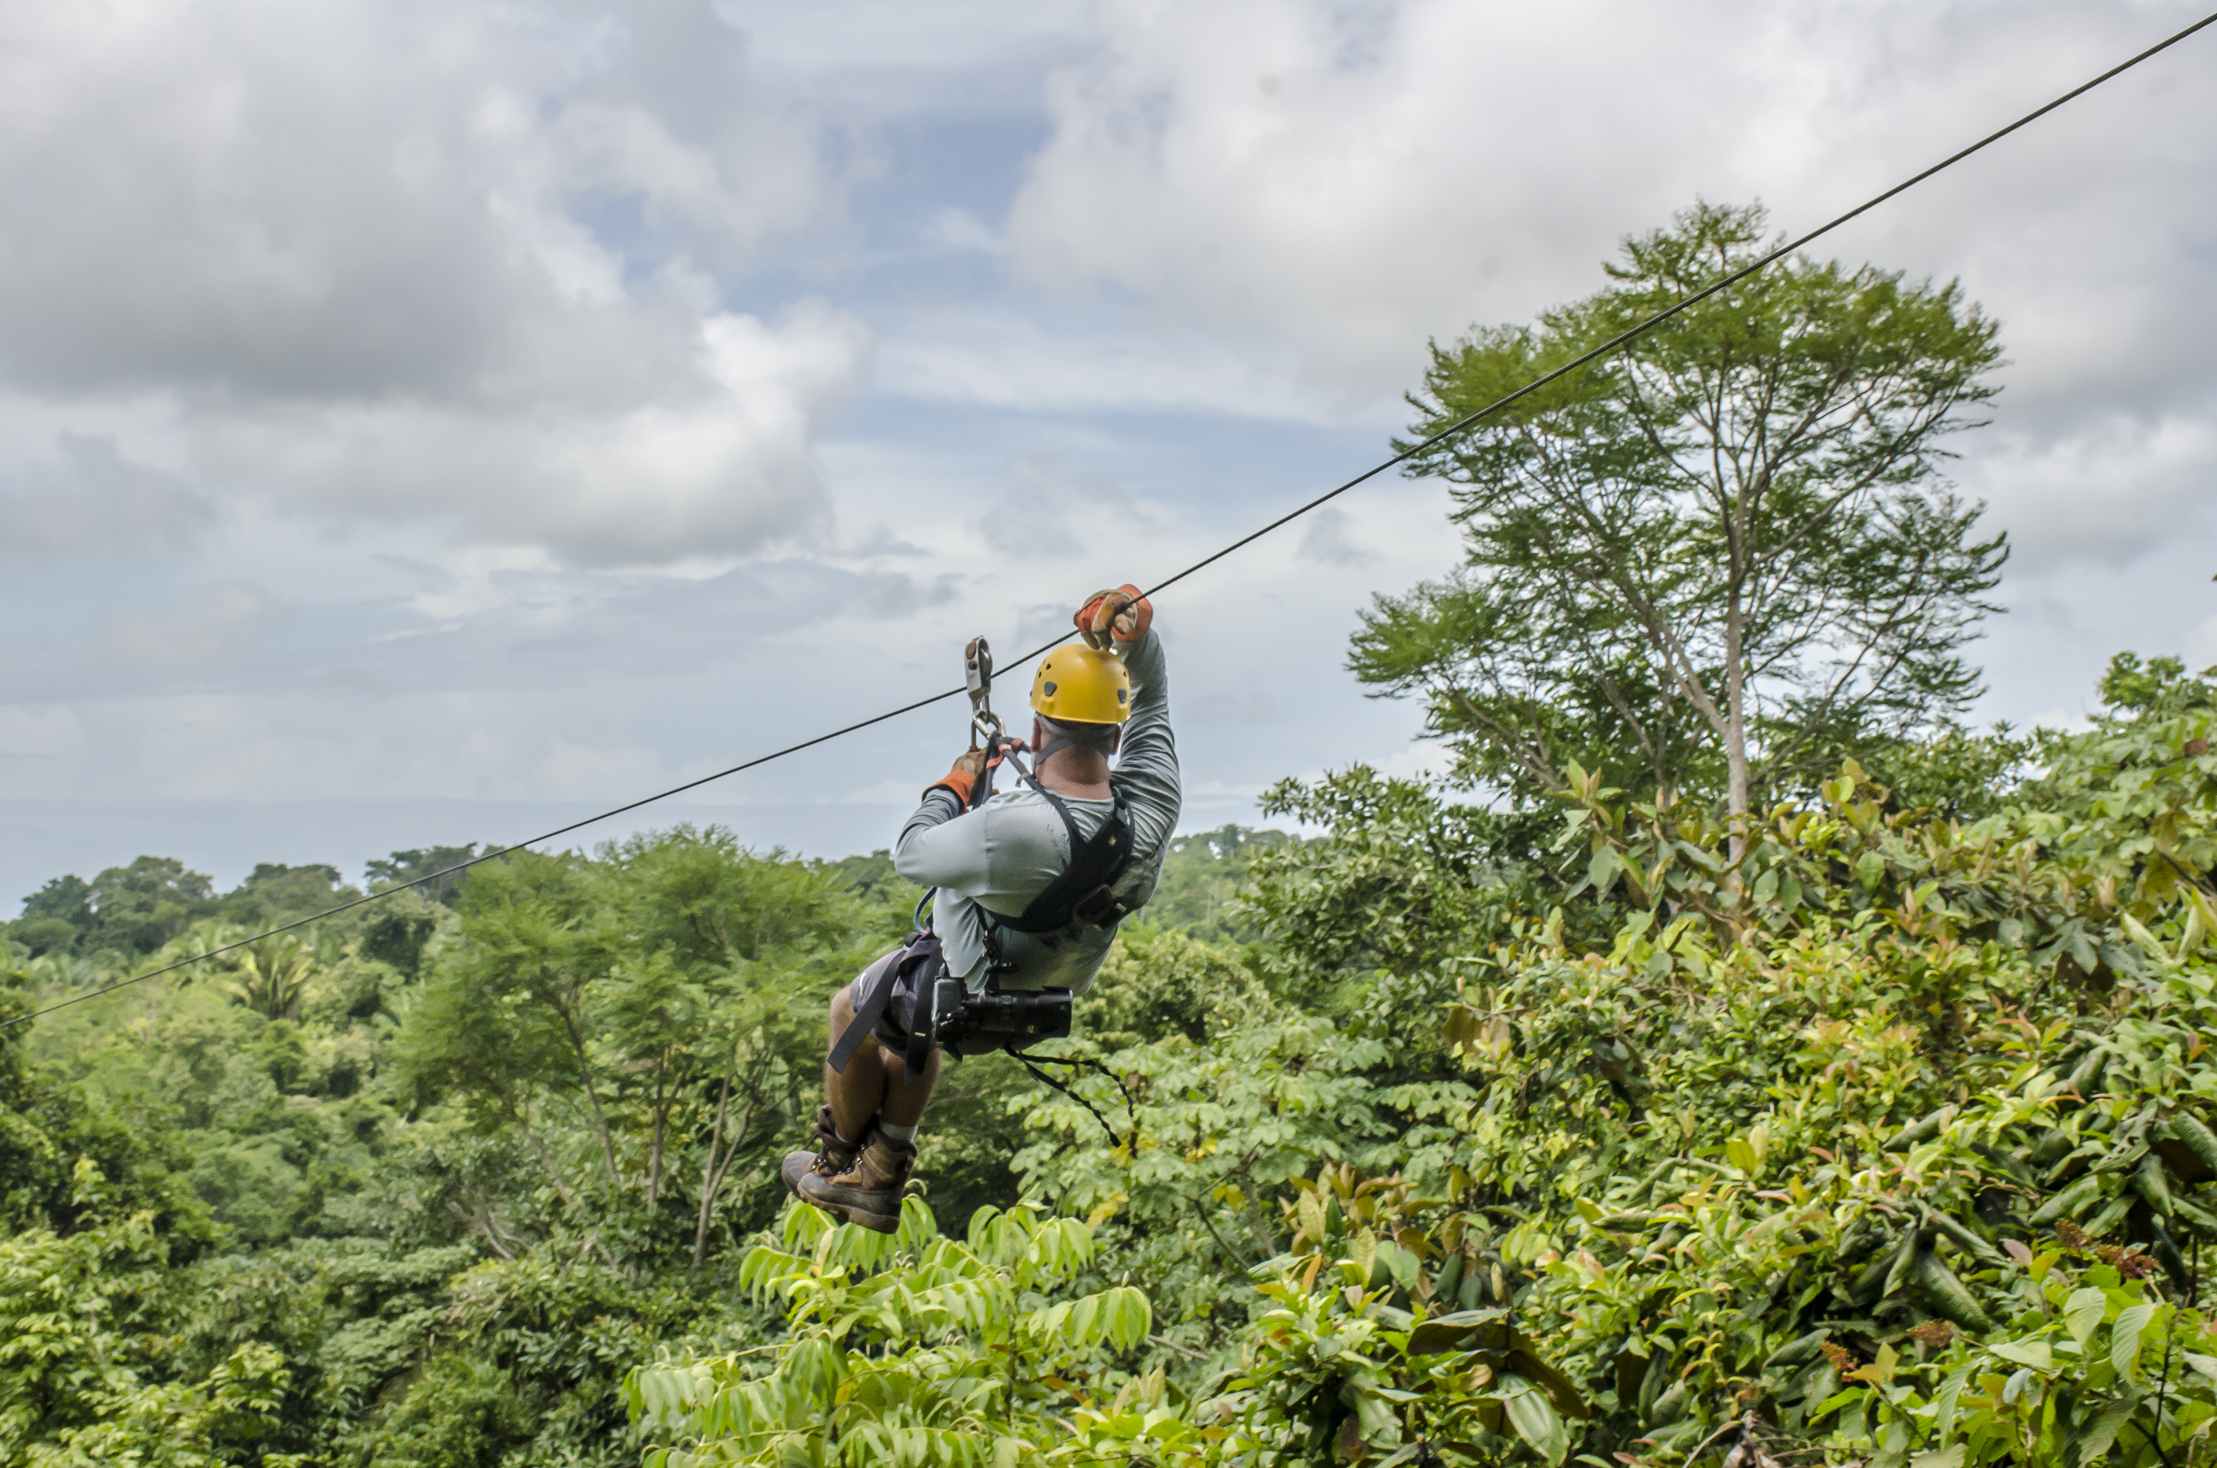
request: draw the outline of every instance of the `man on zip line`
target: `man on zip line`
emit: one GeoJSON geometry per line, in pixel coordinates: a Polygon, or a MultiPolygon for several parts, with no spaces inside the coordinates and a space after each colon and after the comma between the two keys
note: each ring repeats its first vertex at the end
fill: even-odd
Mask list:
{"type": "MultiPolygon", "coordinates": [[[[781,1173],[793,1194],[847,1221],[891,1233],[916,1156],[914,1135],[939,1074],[943,1046],[963,1055],[1068,1034],[1071,997],[1087,989],[1112,944],[1119,921],[1151,898],[1181,806],[1180,771],[1169,721],[1165,665],[1149,602],[1128,583],[1089,596],[1072,618],[1084,641],[1046,652],[1035,671],[1029,703],[1034,715],[1030,741],[1002,740],[994,724],[985,745],[959,756],[903,825],[893,853],[899,875],[929,888],[930,919],[908,943],[874,962],[831,999],[825,1104],[818,1114],[816,1151],[788,1154],[781,1173]],[[991,794],[992,773],[1006,760],[1023,776],[1024,788],[991,794]],[[1034,754],[1036,771],[1024,770],[1023,751],[1034,754]]],[[[973,698],[988,721],[980,679],[973,676],[973,698]]]]}

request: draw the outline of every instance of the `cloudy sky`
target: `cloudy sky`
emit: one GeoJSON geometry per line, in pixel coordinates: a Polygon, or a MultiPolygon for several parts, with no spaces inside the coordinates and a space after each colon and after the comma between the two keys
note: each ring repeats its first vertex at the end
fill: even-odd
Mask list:
{"type": "MultiPolygon", "coordinates": [[[[1096,584],[1155,578],[1383,456],[1427,341],[1589,291],[1617,240],[1697,198],[1765,201],[1786,229],[1821,219],[2194,18],[2194,4],[1915,0],[1898,3],[1171,3],[485,4],[422,0],[118,0],[0,16],[0,910],[49,875],[163,851],[231,880],[258,858],[341,864],[425,841],[515,838],[954,682],[965,636],[1029,646],[1096,584]]],[[[2217,33],[2207,33],[1829,240],[1829,253],[1961,280],[2003,324],[2007,391],[1957,471],[2018,546],[1983,656],[1992,718],[2073,718],[2109,652],[2127,646],[2217,662],[2217,33]]],[[[1340,668],[1355,607],[1449,566],[1453,548],[1436,487],[1389,478],[1183,585],[1161,605],[1196,828],[1250,816],[1262,785],[1360,759],[1417,768],[1412,710],[1365,700],[1340,668]]],[[[878,845],[963,737],[949,705],[716,786],[639,819],[722,819],[752,843],[833,855],[878,845]]]]}

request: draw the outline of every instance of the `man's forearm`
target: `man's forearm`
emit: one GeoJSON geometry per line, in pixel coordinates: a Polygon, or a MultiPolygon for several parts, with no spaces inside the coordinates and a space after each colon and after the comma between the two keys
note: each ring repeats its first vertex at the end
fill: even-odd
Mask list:
{"type": "Polygon", "coordinates": [[[1158,848],[1175,828],[1182,802],[1181,779],[1174,736],[1170,726],[1166,660],[1159,635],[1151,631],[1126,649],[1125,657],[1135,685],[1134,712],[1126,727],[1115,780],[1126,799],[1144,845],[1158,848]]]}

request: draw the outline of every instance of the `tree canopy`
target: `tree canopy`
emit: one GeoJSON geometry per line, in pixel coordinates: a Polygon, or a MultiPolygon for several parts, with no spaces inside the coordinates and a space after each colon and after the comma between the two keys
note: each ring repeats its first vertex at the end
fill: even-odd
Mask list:
{"type": "MultiPolygon", "coordinates": [[[[1380,596],[1352,642],[1350,667],[1383,693],[1423,697],[1433,730],[1455,741],[1470,777],[1528,800],[1554,788],[1565,760],[1586,759],[1626,788],[1723,802],[1732,813],[1812,784],[1845,752],[1929,730],[1963,711],[1980,685],[1961,648],[1991,604],[2007,541],[1980,530],[1981,507],[1957,499],[1941,474],[1953,436],[1982,423],[2000,356],[1997,327],[1950,284],[1913,283],[1875,267],[1790,257],[1410,462],[1407,473],[1448,482],[1465,553],[1455,573],[1400,596],[1380,596]]],[[[1601,291],[1524,324],[1485,327],[1431,353],[1412,443],[1736,270],[1769,248],[1763,209],[1702,204],[1626,244],[1601,291]]]]}
{"type": "MultiPolygon", "coordinates": [[[[1899,786],[1852,762],[1755,814],[1735,855],[1726,817],[1570,767],[1541,824],[1357,768],[1276,792],[1304,839],[1219,831],[1181,847],[1164,878],[1164,909],[1127,925],[1070,1042],[1123,1083],[1081,1082],[1118,1134],[998,1056],[958,1063],[922,1131],[926,1181],[891,1238],[832,1225],[778,1195],[775,1159],[808,1131],[825,991],[899,930],[912,897],[870,861],[808,864],[685,827],[578,854],[515,857],[476,869],[449,909],[409,892],[433,929],[410,970],[377,956],[375,908],[341,915],[307,940],[0,1030],[1,1459],[38,1464],[841,1463],[1664,1465],[2206,1465],[2217,1401],[2205,1260],[2217,1243],[2217,894],[2217,671],[2121,656],[2090,728],[1966,752],[1953,734],[1918,743],[1899,786]]],[[[109,961],[13,947],[0,967],[0,1015],[72,990],[109,961]]],[[[228,919],[211,914],[166,952],[204,944],[228,919]]]]}

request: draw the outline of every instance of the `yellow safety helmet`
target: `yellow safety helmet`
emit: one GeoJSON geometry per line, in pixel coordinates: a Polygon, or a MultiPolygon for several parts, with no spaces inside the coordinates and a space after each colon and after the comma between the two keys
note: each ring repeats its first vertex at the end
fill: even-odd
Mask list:
{"type": "Polygon", "coordinates": [[[1032,709],[1043,717],[1065,723],[1123,725],[1131,714],[1132,684],[1123,660],[1112,653],[1079,644],[1055,647],[1044,656],[1036,669],[1030,701],[1032,709]]]}

